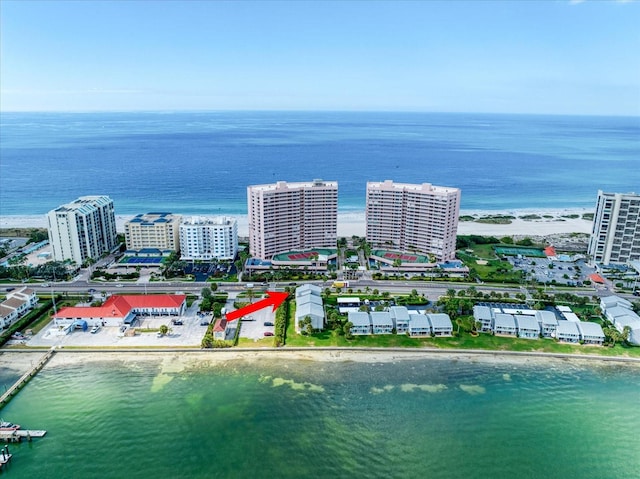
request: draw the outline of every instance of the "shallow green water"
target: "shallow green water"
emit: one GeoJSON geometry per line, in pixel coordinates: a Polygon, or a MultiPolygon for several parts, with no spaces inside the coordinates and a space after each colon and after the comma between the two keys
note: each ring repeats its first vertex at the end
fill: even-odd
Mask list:
{"type": "Polygon", "coordinates": [[[39,373],[1,413],[4,418],[34,429],[48,429],[47,438],[9,447],[16,456],[5,477],[22,478],[171,478],[391,477],[450,478],[634,478],[640,469],[640,444],[634,436],[640,428],[640,367],[559,363],[548,366],[507,364],[495,365],[436,359],[365,364],[270,360],[254,363],[236,362],[215,366],[192,364],[180,373],[160,359],[138,362],[109,361],[59,366],[54,362],[39,373]]]}

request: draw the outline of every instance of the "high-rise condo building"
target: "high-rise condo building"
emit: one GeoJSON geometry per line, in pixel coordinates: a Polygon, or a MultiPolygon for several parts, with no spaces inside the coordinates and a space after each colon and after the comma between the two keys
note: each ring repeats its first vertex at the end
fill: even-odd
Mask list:
{"type": "Polygon", "coordinates": [[[267,259],[280,252],[321,247],[336,248],[337,237],[338,184],[334,181],[315,180],[311,182],[288,183],[283,180],[273,184],[248,186],[248,218],[250,253],[254,258],[267,259]]]}
{"type": "Polygon", "coordinates": [[[181,215],[174,215],[170,213],[148,213],[146,214],[139,214],[124,224],[125,234],[125,238],[127,249],[134,250],[140,250],[146,248],[154,248],[164,250],[172,250],[177,251],[179,248],[179,228],[181,219],[181,215]]]}
{"type": "Polygon", "coordinates": [[[434,186],[428,183],[416,184],[395,183],[389,179],[383,182],[368,182],[366,193],[366,239],[369,244],[380,247],[388,247],[405,251],[411,250],[433,255],[441,261],[455,258],[455,250],[461,191],[457,188],[434,186]]]}
{"type": "Polygon", "coordinates": [[[236,219],[228,217],[218,217],[212,218],[195,216],[184,219],[179,228],[181,259],[186,260],[234,260],[237,253],[238,247],[238,228],[236,219]]]}
{"type": "Polygon", "coordinates": [[[72,202],[61,206],[47,213],[48,229],[49,240],[52,246],[54,260],[59,261],[71,260],[80,266],[89,258],[96,260],[104,253],[108,253],[117,246],[116,224],[113,201],[107,196],[83,196],[72,202]]]}
{"type": "Polygon", "coordinates": [[[599,189],[591,237],[588,250],[593,262],[606,265],[611,263],[620,264],[628,263],[630,261],[640,260],[640,195],[633,193],[624,194],[620,193],[605,193],[599,189]]]}

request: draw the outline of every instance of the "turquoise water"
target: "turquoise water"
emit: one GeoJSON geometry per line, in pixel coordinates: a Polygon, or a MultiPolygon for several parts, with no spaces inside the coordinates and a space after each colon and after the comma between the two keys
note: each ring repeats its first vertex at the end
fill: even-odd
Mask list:
{"type": "Polygon", "coordinates": [[[24,113],[0,113],[0,215],[40,215],[81,195],[106,194],[114,200],[116,214],[137,214],[149,211],[169,211],[187,214],[247,214],[247,185],[285,181],[338,180],[340,211],[364,211],[366,182],[390,179],[398,182],[427,183],[462,188],[461,208],[493,210],[529,208],[595,208],[598,189],[616,192],[636,191],[640,182],[640,118],[475,114],[341,112],[24,113]]]}
{"type": "Polygon", "coordinates": [[[640,445],[633,434],[640,429],[640,367],[560,362],[549,364],[492,364],[436,359],[409,360],[386,363],[325,362],[277,359],[211,363],[196,355],[186,365],[177,356],[147,360],[114,360],[60,364],[56,358],[2,411],[2,416],[30,428],[49,430],[46,438],[10,447],[16,455],[6,477],[18,478],[169,478],[391,477],[412,478],[635,478],[640,468],[640,445]]]}

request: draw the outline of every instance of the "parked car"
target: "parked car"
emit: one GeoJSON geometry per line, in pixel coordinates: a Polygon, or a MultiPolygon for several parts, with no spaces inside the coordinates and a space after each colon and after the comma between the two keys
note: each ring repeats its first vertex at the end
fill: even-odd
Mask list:
{"type": "Polygon", "coordinates": [[[96,325],[90,330],[91,334],[95,334],[96,333],[100,330],[100,326],[98,325],[96,325]]]}
{"type": "Polygon", "coordinates": [[[267,321],[263,323],[265,327],[266,326],[274,326],[274,323],[269,321],[267,321]]]}
{"type": "Polygon", "coordinates": [[[249,315],[250,316],[246,316],[241,319],[244,321],[255,321],[255,318],[253,316],[249,315]]]}
{"type": "Polygon", "coordinates": [[[274,336],[274,333],[272,332],[267,331],[263,333],[265,334],[264,335],[265,337],[274,336]]]}
{"type": "Polygon", "coordinates": [[[183,325],[183,321],[179,319],[174,319],[170,322],[174,325],[183,325]]]}

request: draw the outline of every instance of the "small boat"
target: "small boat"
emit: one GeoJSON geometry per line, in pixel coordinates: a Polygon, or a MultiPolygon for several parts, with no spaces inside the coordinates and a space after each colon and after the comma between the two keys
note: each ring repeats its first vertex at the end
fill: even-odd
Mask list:
{"type": "Polygon", "coordinates": [[[19,430],[22,427],[19,425],[4,421],[0,421],[0,432],[13,431],[19,430]]]}

